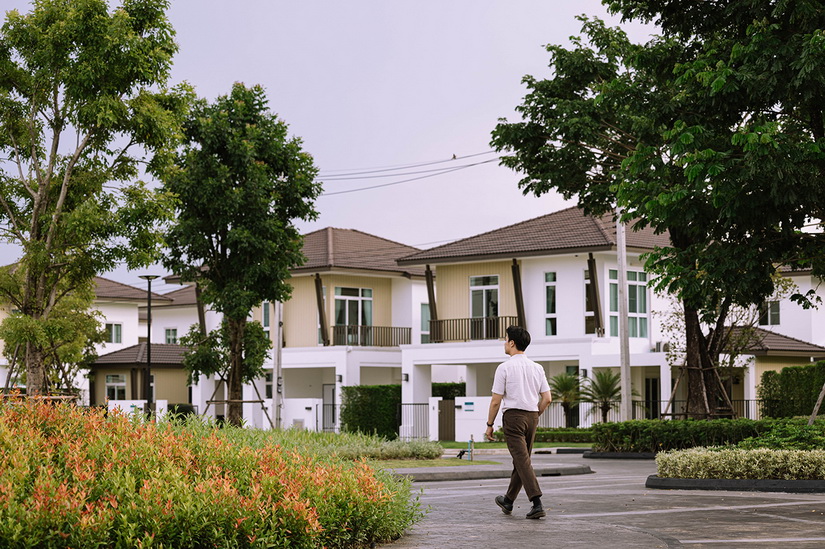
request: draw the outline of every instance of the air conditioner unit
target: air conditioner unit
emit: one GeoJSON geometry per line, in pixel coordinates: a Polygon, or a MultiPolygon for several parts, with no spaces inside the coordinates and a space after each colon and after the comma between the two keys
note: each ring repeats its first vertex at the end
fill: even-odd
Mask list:
{"type": "Polygon", "coordinates": [[[670,348],[670,346],[668,342],[657,341],[653,349],[652,348],[653,352],[669,352],[670,348]]]}

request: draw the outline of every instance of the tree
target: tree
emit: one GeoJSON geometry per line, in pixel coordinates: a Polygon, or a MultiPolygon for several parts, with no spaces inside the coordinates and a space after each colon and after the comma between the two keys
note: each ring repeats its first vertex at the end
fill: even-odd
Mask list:
{"type": "Polygon", "coordinates": [[[595,405],[591,410],[594,414],[600,412],[602,421],[607,423],[610,410],[617,408],[621,400],[621,378],[620,374],[608,369],[594,370],[593,378],[587,378],[581,389],[581,400],[595,405]]]}
{"type": "MultiPolygon", "coordinates": [[[[679,296],[685,320],[688,412],[697,418],[712,415],[723,394],[716,369],[727,315],[732,306],[758,303],[771,293],[775,259],[783,252],[777,233],[792,234],[792,226],[780,225],[773,210],[758,218],[775,230],[755,233],[752,222],[742,222],[730,214],[730,203],[713,186],[713,176],[718,174],[718,165],[710,160],[702,175],[684,167],[684,157],[700,137],[706,147],[728,135],[728,129],[738,121],[736,112],[716,112],[714,104],[691,92],[673,74],[675,68],[693,57],[695,45],[668,38],[656,38],[643,45],[632,44],[621,30],[608,28],[600,21],[583,18],[583,31],[590,43],[575,39],[572,50],[550,45],[552,77],[545,80],[523,78],[530,91],[518,109],[524,121],[511,123],[501,120],[494,131],[492,144],[499,152],[510,152],[501,163],[525,174],[519,184],[527,192],[540,195],[554,188],[567,198],[577,197],[586,214],[600,215],[621,208],[623,221],[632,222],[635,229],[650,225],[656,232],[669,234],[672,245],[646,254],[645,268],[654,274],[655,288],[679,296]],[[696,136],[696,126],[701,123],[704,131],[696,136]]],[[[753,199],[757,208],[766,206],[764,196],[753,199]]]]}
{"type": "MultiPolygon", "coordinates": [[[[197,101],[185,125],[183,147],[174,166],[164,176],[164,188],[177,197],[177,219],[167,234],[168,254],[164,261],[165,266],[186,279],[199,281],[204,302],[223,315],[227,326],[229,347],[228,400],[241,400],[243,380],[248,377],[244,364],[244,342],[248,314],[263,301],[285,301],[290,295],[289,270],[303,263],[301,236],[293,224],[294,219],[314,219],[317,214],[312,203],[321,190],[311,156],[302,150],[300,139],[287,137],[287,125],[269,112],[264,90],[259,86],[248,88],[236,82],[229,95],[218,97],[212,105],[203,100],[197,101]]],[[[242,406],[238,403],[229,403],[227,421],[240,425],[242,406]]]]}
{"type": "Polygon", "coordinates": [[[572,415],[573,409],[577,406],[581,396],[580,389],[580,380],[576,375],[564,373],[565,374],[559,374],[551,378],[549,383],[553,400],[558,401],[562,408],[564,413],[566,426],[571,427],[576,425],[572,415]]]}
{"type": "Polygon", "coordinates": [[[46,393],[55,362],[47,359],[56,333],[52,321],[66,298],[90,291],[92,278],[124,261],[131,268],[149,264],[158,255],[161,233],[156,226],[169,212],[166,199],[140,182],[127,183],[137,178],[141,162],[148,173],[156,173],[166,160],[188,100],[187,89],[165,90],[175,46],[173,32],[165,16],[166,0],[127,0],[109,13],[106,0],[36,0],[31,13],[8,12],[0,34],[0,238],[20,245],[23,255],[16,264],[0,272],[0,296],[19,312],[4,323],[5,335],[23,346],[28,394],[46,393]]]}

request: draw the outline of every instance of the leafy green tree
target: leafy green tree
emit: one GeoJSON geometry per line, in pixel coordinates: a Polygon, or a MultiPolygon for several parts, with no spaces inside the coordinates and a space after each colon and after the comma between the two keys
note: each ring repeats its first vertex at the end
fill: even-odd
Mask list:
{"type": "Polygon", "coordinates": [[[166,0],[127,0],[110,12],[106,0],[35,0],[30,14],[8,11],[0,35],[0,238],[21,246],[22,258],[13,266],[0,272],[0,297],[19,312],[4,324],[5,335],[22,346],[29,394],[45,393],[54,373],[47,357],[54,347],[54,319],[64,298],[89,291],[93,277],[123,262],[132,269],[150,263],[157,257],[162,234],[156,225],[169,214],[168,200],[137,181],[140,166],[149,173],[157,173],[167,159],[189,98],[185,86],[168,92],[165,88],[176,47],[171,26],[165,16],[166,0]]]}
{"type": "Polygon", "coordinates": [[[554,400],[559,402],[564,412],[566,426],[570,427],[575,426],[575,422],[572,413],[581,399],[581,386],[579,377],[572,374],[565,373],[554,376],[548,381],[551,389],[551,395],[554,400]]]}
{"type": "Polygon", "coordinates": [[[619,373],[609,369],[594,370],[593,378],[587,378],[581,389],[581,401],[588,402],[594,404],[592,412],[601,414],[602,422],[607,422],[609,412],[613,409],[617,409],[621,400],[621,377],[619,373]]]}
{"type": "MultiPolygon", "coordinates": [[[[286,124],[269,112],[264,90],[259,85],[249,88],[237,82],[229,95],[218,97],[212,105],[201,99],[196,103],[185,126],[185,144],[173,168],[164,177],[165,189],[177,197],[177,218],[167,235],[168,254],[163,264],[185,279],[199,281],[204,302],[223,315],[227,324],[229,349],[228,400],[241,400],[243,380],[248,379],[243,360],[247,318],[253,308],[263,301],[284,301],[290,297],[289,269],[304,262],[301,236],[293,224],[294,219],[315,219],[314,200],[321,190],[311,156],[302,150],[300,139],[288,137],[286,124]]],[[[242,408],[239,403],[230,403],[227,421],[240,425],[242,408]]]]}
{"type": "MultiPolygon", "coordinates": [[[[589,41],[575,40],[572,49],[548,45],[553,76],[543,81],[526,75],[524,81],[530,91],[517,109],[523,119],[520,123],[501,120],[493,133],[492,145],[499,151],[512,153],[503,157],[501,163],[524,174],[520,184],[524,191],[540,195],[554,188],[567,198],[577,197],[586,214],[600,215],[620,209],[624,221],[632,221],[634,229],[646,226],[669,235],[672,246],[656,249],[646,257],[646,269],[654,274],[654,287],[680,297],[685,324],[688,412],[695,416],[710,416],[724,393],[716,371],[727,314],[732,306],[758,303],[771,293],[775,259],[783,252],[778,235],[793,232],[789,226],[781,226],[774,212],[757,215],[776,231],[755,233],[752,225],[730,216],[730,203],[715,193],[712,178],[720,173],[718,164],[709,161],[704,177],[684,165],[684,155],[699,137],[708,145],[728,136],[728,129],[738,121],[736,112],[716,112],[714,104],[693,93],[674,74],[674,68],[693,58],[695,45],[670,38],[654,38],[646,44],[632,44],[621,30],[608,28],[600,21],[583,18],[583,31],[589,41]],[[690,130],[703,123],[701,136],[690,130]]],[[[758,209],[764,196],[753,200],[758,209]]]]}

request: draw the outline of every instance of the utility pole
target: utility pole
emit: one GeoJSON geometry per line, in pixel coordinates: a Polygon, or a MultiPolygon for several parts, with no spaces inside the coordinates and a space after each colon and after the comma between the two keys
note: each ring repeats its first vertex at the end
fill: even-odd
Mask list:
{"type": "Polygon", "coordinates": [[[282,403],[283,399],[282,356],[283,334],[283,303],[278,300],[275,304],[276,337],[275,348],[275,370],[274,374],[275,390],[273,393],[273,404],[275,415],[275,426],[278,430],[282,428],[282,403]]]}
{"type": "Polygon", "coordinates": [[[632,411],[631,380],[629,344],[628,317],[628,302],[627,295],[626,248],[625,227],[621,220],[621,210],[617,208],[616,228],[617,232],[618,278],[618,301],[620,353],[620,370],[621,382],[620,386],[621,394],[620,419],[626,421],[633,419],[632,411]]]}

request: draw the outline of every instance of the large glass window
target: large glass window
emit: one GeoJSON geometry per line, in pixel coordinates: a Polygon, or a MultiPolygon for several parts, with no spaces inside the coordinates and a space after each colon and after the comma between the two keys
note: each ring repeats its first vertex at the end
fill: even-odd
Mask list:
{"type": "MultiPolygon", "coordinates": [[[[647,274],[642,271],[627,271],[628,321],[628,331],[629,337],[635,337],[644,338],[648,337],[648,315],[647,292],[647,274]]],[[[610,284],[610,336],[618,336],[618,271],[611,268],[609,272],[610,284]]]]}
{"type": "Polygon", "coordinates": [[[105,377],[105,387],[107,400],[126,400],[126,376],[123,374],[107,374],[105,377]]]}
{"type": "Polygon", "coordinates": [[[108,343],[122,343],[122,325],[115,323],[106,323],[105,326],[106,337],[105,342],[108,343]]]}
{"type": "Polygon", "coordinates": [[[498,338],[498,324],[499,278],[496,274],[489,276],[470,276],[471,328],[471,339],[498,338]]]}
{"type": "Polygon", "coordinates": [[[270,335],[270,312],[271,308],[270,303],[271,302],[265,301],[261,303],[262,313],[262,326],[268,339],[270,335]]]}
{"type": "Polygon", "coordinates": [[[763,302],[759,308],[759,325],[767,326],[772,325],[780,325],[780,312],[779,301],[763,302]]]}
{"type": "MultiPolygon", "coordinates": [[[[347,344],[370,345],[372,331],[365,328],[373,326],[373,290],[366,288],[357,288],[335,287],[335,326],[345,326],[347,344]]],[[[338,330],[335,343],[342,344],[344,337],[338,330]]]]}
{"type": "Polygon", "coordinates": [[[428,303],[421,303],[421,343],[430,343],[430,307],[428,303]]]}
{"type": "Polygon", "coordinates": [[[545,319],[546,335],[551,336],[558,335],[557,325],[556,287],[556,272],[545,273],[545,319]]]}

